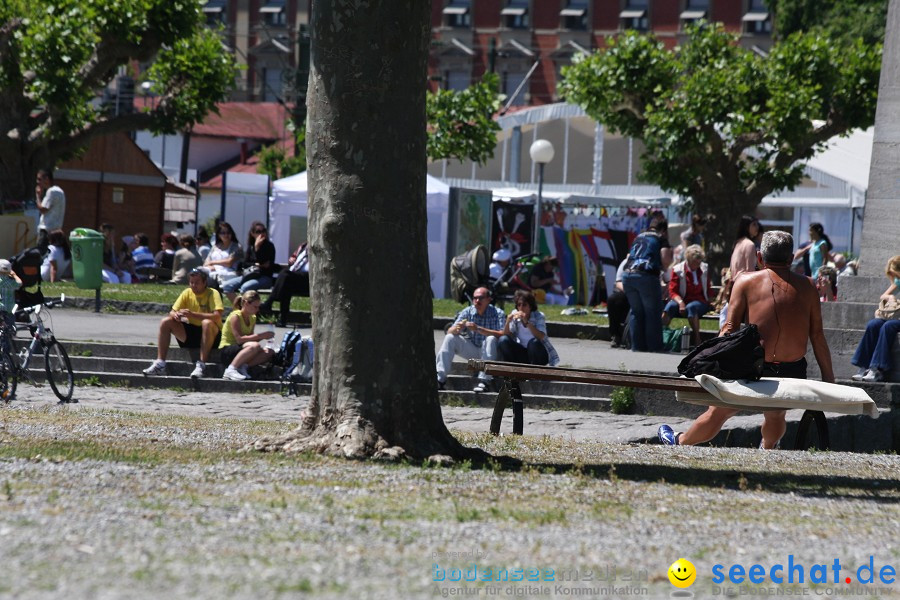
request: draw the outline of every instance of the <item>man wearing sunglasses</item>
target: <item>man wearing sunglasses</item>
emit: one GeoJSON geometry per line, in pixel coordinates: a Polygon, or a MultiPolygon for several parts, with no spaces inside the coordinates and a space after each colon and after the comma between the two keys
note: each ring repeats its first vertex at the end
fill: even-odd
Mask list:
{"type": "MultiPolygon", "coordinates": [[[[438,387],[443,390],[447,377],[454,356],[459,355],[466,359],[497,360],[497,342],[502,333],[505,321],[505,312],[491,304],[491,297],[487,288],[481,287],[475,290],[473,297],[473,305],[461,310],[454,323],[448,330],[437,356],[436,363],[438,387]]],[[[479,382],[474,389],[475,393],[489,391],[491,376],[479,373],[479,382]]]]}

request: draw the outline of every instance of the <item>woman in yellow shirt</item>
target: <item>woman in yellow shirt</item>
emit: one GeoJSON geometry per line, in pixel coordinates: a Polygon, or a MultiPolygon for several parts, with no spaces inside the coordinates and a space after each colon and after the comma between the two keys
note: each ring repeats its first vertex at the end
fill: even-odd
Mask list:
{"type": "Polygon", "coordinates": [[[247,369],[251,366],[260,365],[273,359],[274,353],[273,349],[263,348],[258,342],[273,338],[275,332],[267,331],[255,335],[254,330],[261,301],[258,291],[250,290],[235,299],[234,309],[226,320],[219,347],[222,364],[227,366],[222,378],[231,380],[240,381],[248,379],[247,369]]]}

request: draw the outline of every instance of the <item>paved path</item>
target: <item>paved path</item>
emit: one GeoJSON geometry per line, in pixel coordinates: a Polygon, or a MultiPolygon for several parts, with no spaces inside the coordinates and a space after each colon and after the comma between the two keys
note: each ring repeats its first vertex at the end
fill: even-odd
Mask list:
{"type": "MultiPolygon", "coordinates": [[[[158,327],[161,316],[138,314],[98,314],[88,311],[73,309],[53,309],[52,314],[53,330],[60,339],[156,345],[158,327]]],[[[560,355],[561,365],[568,366],[603,369],[662,372],[674,374],[683,354],[659,354],[631,352],[627,350],[610,348],[609,342],[561,338],[552,340],[560,355]]],[[[444,334],[440,331],[434,331],[435,350],[439,349],[444,334]]],[[[276,327],[276,339],[280,340],[285,329],[276,327]]]]}
{"type": "MultiPolygon", "coordinates": [[[[155,389],[132,390],[112,387],[76,387],[75,397],[80,402],[70,408],[113,408],[119,410],[227,418],[283,421],[289,427],[298,422],[300,412],[307,402],[307,398],[283,397],[277,394],[240,394],[222,393],[213,395],[186,391],[155,389]]],[[[665,420],[677,428],[690,420],[681,418],[634,415],[623,416],[600,412],[525,410],[525,434],[530,435],[552,435],[571,439],[616,442],[641,441],[655,437],[658,425],[665,420]]],[[[52,312],[52,328],[60,339],[154,345],[160,316],[97,314],[87,311],[68,309],[57,309],[52,312]]],[[[652,371],[673,373],[682,356],[678,355],[638,353],[610,348],[608,342],[571,339],[554,340],[564,365],[589,368],[652,371]]],[[[486,432],[492,410],[483,408],[444,406],[442,410],[448,428],[476,432],[486,432]]],[[[51,405],[55,400],[46,388],[35,388],[23,383],[17,396],[20,402],[51,405]]],[[[735,417],[729,423],[729,428],[757,427],[761,419],[759,414],[735,417]]],[[[501,432],[511,431],[511,418],[507,413],[501,432]]],[[[435,349],[440,346],[444,333],[435,331],[435,349]]],[[[789,418],[799,419],[800,411],[791,411],[789,418]]],[[[277,330],[278,340],[283,330],[277,330]]]]}

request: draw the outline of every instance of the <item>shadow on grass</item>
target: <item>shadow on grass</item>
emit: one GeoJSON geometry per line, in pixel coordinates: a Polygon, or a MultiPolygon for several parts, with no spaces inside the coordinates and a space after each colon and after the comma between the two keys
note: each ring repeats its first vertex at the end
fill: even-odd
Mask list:
{"type": "Polygon", "coordinates": [[[515,473],[537,470],[544,474],[573,475],[608,481],[626,480],[636,482],[655,482],[694,487],[711,488],[742,491],[761,491],[770,493],[789,494],[813,498],[853,499],[895,504],[900,498],[900,481],[892,479],[874,479],[870,477],[855,477],[839,475],[797,474],[792,473],[737,471],[739,470],[607,462],[592,464],[523,461],[509,456],[495,456],[483,461],[472,461],[472,468],[500,472],[515,473]]]}

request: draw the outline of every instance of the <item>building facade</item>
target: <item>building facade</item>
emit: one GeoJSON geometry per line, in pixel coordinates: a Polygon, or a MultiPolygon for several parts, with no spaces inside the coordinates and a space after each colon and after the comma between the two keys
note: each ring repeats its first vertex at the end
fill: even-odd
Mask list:
{"type": "Polygon", "coordinates": [[[480,79],[485,72],[492,71],[499,75],[501,88],[511,106],[535,106],[558,102],[557,85],[562,67],[571,63],[573,56],[605,47],[607,39],[630,29],[651,33],[672,47],[683,40],[687,25],[702,19],[723,23],[726,29],[741,34],[741,45],[764,52],[771,46],[772,19],[762,0],[432,0],[432,49],[429,64],[431,87],[459,90],[480,79]]]}
{"type": "Polygon", "coordinates": [[[312,0],[209,0],[202,8],[209,26],[222,28],[224,46],[233,53],[238,64],[242,66],[231,100],[241,102],[296,102],[298,68],[303,62],[304,40],[308,40],[307,30],[312,0]]]}

